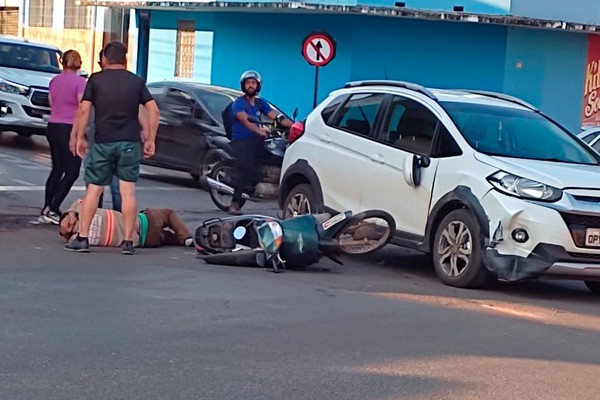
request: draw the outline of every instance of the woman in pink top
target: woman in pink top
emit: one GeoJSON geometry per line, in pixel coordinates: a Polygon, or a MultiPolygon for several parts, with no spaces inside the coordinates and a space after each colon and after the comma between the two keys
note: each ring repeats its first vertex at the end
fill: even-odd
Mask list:
{"type": "Polygon", "coordinates": [[[69,140],[78,109],[87,81],[77,73],[81,66],[82,62],[80,54],[74,50],[68,50],[62,57],[63,72],[52,79],[49,86],[51,112],[47,129],[47,138],[50,148],[52,163],[52,168],[46,184],[45,193],[45,203],[40,216],[40,221],[58,224],[60,217],[60,207],[79,175],[82,160],[69,151],[69,140]]]}

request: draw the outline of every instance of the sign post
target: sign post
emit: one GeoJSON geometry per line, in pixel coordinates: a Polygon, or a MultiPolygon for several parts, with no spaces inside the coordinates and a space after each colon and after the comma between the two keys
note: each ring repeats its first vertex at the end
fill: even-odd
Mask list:
{"type": "Polygon", "coordinates": [[[313,32],[304,38],[302,45],[302,55],[309,64],[315,66],[315,79],[314,92],[313,107],[317,107],[317,99],[319,75],[319,68],[328,64],[336,55],[336,42],[327,32],[313,32]]]}

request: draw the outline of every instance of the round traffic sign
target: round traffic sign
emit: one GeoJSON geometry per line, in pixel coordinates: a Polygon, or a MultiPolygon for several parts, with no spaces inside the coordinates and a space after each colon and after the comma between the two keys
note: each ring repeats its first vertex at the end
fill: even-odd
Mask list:
{"type": "Polygon", "coordinates": [[[304,39],[302,47],[302,54],[308,63],[314,66],[323,66],[329,63],[335,56],[336,50],[336,46],[335,42],[331,36],[325,33],[312,33],[304,39]]]}

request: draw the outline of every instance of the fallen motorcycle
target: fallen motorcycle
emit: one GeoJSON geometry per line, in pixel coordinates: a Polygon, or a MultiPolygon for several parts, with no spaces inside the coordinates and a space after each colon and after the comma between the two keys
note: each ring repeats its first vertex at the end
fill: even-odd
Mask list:
{"type": "Polygon", "coordinates": [[[304,215],[284,220],[262,215],[248,215],[209,219],[195,230],[195,246],[198,253],[209,264],[268,267],[275,273],[288,266],[305,267],[317,263],[324,255],[339,264],[343,264],[341,255],[360,255],[374,252],[387,244],[395,231],[395,223],[390,214],[380,210],[369,210],[354,215],[350,210],[332,216],[328,214],[304,215]]]}

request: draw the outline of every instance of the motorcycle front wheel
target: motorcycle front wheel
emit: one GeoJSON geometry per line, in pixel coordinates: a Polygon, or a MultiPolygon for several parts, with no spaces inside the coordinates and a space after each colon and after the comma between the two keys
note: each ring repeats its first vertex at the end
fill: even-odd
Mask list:
{"type": "Polygon", "coordinates": [[[351,216],[345,223],[343,228],[332,237],[338,241],[340,252],[349,255],[362,255],[371,253],[380,249],[386,245],[390,240],[395,232],[396,228],[393,217],[387,212],[380,210],[370,210],[351,216]]]}
{"type": "MultiPolygon", "coordinates": [[[[235,186],[236,178],[236,170],[233,163],[225,161],[221,161],[214,165],[209,175],[209,177],[219,182],[226,184],[232,188],[235,186]]],[[[233,195],[224,192],[216,188],[210,187],[209,192],[212,202],[221,210],[227,212],[232,201],[233,195]]],[[[242,199],[239,205],[241,207],[245,204],[246,200],[242,199]]]]}

